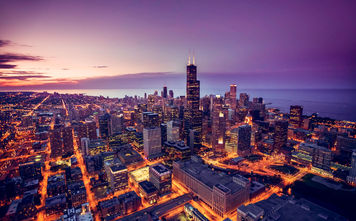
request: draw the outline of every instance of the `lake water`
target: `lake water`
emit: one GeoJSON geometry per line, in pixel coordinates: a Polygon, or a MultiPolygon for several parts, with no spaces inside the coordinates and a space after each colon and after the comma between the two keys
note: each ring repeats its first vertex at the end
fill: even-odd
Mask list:
{"type": "MultiPolygon", "coordinates": [[[[241,89],[236,92],[240,93],[244,92],[250,94],[250,101],[254,97],[263,97],[268,107],[274,107],[278,108],[284,112],[289,112],[290,105],[303,105],[305,114],[319,113],[319,116],[332,118],[340,120],[345,120],[356,121],[356,90],[352,89],[241,89]]],[[[46,90],[51,93],[55,91],[61,93],[81,93],[94,96],[107,96],[112,98],[116,97],[121,98],[126,95],[131,96],[135,96],[135,95],[143,97],[145,92],[148,94],[154,93],[155,89],[85,89],[81,90],[46,90]]],[[[201,89],[201,96],[213,94],[217,94],[224,95],[227,88],[222,89],[201,89]]],[[[185,89],[173,89],[175,96],[185,95],[185,89]]]]}

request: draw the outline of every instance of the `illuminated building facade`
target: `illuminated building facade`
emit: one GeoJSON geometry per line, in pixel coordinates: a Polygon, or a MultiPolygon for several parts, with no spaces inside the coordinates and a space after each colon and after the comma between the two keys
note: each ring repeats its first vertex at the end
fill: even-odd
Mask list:
{"type": "Polygon", "coordinates": [[[108,139],[112,134],[112,124],[111,115],[107,113],[99,117],[99,127],[100,137],[103,139],[108,139]]]}
{"type": "Polygon", "coordinates": [[[249,125],[242,125],[237,128],[237,152],[239,156],[243,156],[243,157],[251,154],[251,126],[249,125]]]}
{"type": "Polygon", "coordinates": [[[187,71],[186,94],[186,108],[184,112],[184,134],[186,141],[188,138],[190,128],[198,132],[198,136],[194,145],[194,150],[197,151],[200,149],[201,145],[202,120],[202,115],[199,109],[200,103],[200,82],[197,78],[197,66],[195,65],[194,56],[193,59],[193,63],[190,62],[190,57],[187,67],[187,71]]]}
{"type": "Polygon", "coordinates": [[[128,186],[128,171],[126,167],[122,165],[116,164],[112,164],[114,165],[105,165],[105,168],[107,176],[110,186],[113,191],[116,191],[124,189],[128,186]]]}
{"type": "Polygon", "coordinates": [[[246,93],[240,93],[239,106],[240,107],[244,107],[244,108],[248,107],[249,103],[249,95],[246,93]]]}
{"type": "Polygon", "coordinates": [[[293,105],[291,106],[290,107],[290,112],[289,123],[293,126],[297,128],[301,127],[303,122],[302,116],[303,112],[303,107],[302,107],[298,105],[293,105]]]}
{"type": "Polygon", "coordinates": [[[190,190],[211,207],[213,211],[217,213],[219,216],[223,216],[249,200],[250,187],[250,183],[248,179],[238,175],[232,176],[211,170],[207,165],[203,164],[202,159],[197,156],[192,156],[191,160],[177,161],[173,163],[173,176],[181,182],[185,184],[190,190]]]}
{"type": "Polygon", "coordinates": [[[288,138],[288,121],[279,120],[275,122],[275,128],[273,136],[274,145],[274,149],[277,150],[281,150],[281,148],[287,144],[288,138]]]}
{"type": "Polygon", "coordinates": [[[225,114],[222,109],[223,108],[216,108],[213,110],[212,117],[212,147],[215,153],[216,152],[223,152],[225,148],[225,142],[226,118],[225,114]]]}
{"type": "Polygon", "coordinates": [[[172,183],[172,174],[170,170],[162,164],[160,163],[150,166],[149,171],[149,179],[152,183],[158,190],[161,195],[167,193],[171,191],[172,183]]]}
{"type": "Polygon", "coordinates": [[[234,110],[236,107],[237,102],[236,101],[236,94],[237,88],[236,84],[231,84],[230,86],[229,99],[229,103],[230,107],[234,110]]]}
{"type": "Polygon", "coordinates": [[[144,154],[146,158],[151,159],[157,157],[159,157],[161,154],[162,147],[161,146],[161,128],[159,127],[154,127],[150,128],[144,128],[143,132],[144,146],[144,154]]]}
{"type": "Polygon", "coordinates": [[[179,140],[180,136],[180,122],[176,121],[171,121],[167,122],[167,141],[175,142],[179,140]]]}

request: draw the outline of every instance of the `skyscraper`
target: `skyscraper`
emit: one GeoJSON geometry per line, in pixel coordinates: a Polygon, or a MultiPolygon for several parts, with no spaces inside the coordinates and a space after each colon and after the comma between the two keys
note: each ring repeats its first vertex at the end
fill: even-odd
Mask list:
{"type": "Polygon", "coordinates": [[[111,115],[107,113],[99,117],[99,125],[100,137],[103,139],[107,139],[110,135],[111,137],[112,131],[112,126],[111,115]]]}
{"type": "Polygon", "coordinates": [[[293,105],[291,106],[290,107],[290,113],[289,122],[292,126],[297,127],[301,127],[302,125],[303,120],[302,119],[303,107],[302,107],[298,105],[293,105]]]}
{"type": "Polygon", "coordinates": [[[197,138],[194,147],[196,151],[200,148],[201,144],[202,119],[201,111],[199,110],[200,96],[200,82],[197,78],[197,67],[195,64],[194,56],[193,59],[193,63],[190,62],[190,56],[187,67],[187,71],[186,94],[186,101],[187,105],[184,114],[184,133],[186,140],[188,136],[190,128],[198,132],[198,140],[197,138]]]}
{"type": "Polygon", "coordinates": [[[144,144],[144,154],[146,158],[151,159],[160,156],[161,152],[161,128],[159,127],[153,127],[151,128],[144,128],[143,132],[144,144]]]}
{"type": "Polygon", "coordinates": [[[167,86],[164,86],[163,89],[163,98],[167,98],[167,86]]]}
{"type": "Polygon", "coordinates": [[[239,126],[237,132],[237,152],[239,156],[243,156],[243,157],[248,155],[251,154],[251,126],[249,125],[241,125],[243,126],[239,126]]]}
{"type": "Polygon", "coordinates": [[[274,149],[279,150],[285,145],[286,145],[288,138],[288,122],[283,120],[278,120],[280,121],[276,121],[275,125],[274,136],[273,134],[274,145],[274,149]]]}
{"type": "Polygon", "coordinates": [[[248,107],[249,101],[249,95],[246,93],[240,93],[239,106],[242,107],[248,107]]]}
{"type": "Polygon", "coordinates": [[[176,142],[179,140],[180,132],[180,122],[176,121],[171,121],[167,122],[167,141],[176,142]]]}
{"type": "Polygon", "coordinates": [[[231,84],[230,87],[229,99],[230,107],[233,109],[237,108],[236,107],[236,84],[231,84]]]}

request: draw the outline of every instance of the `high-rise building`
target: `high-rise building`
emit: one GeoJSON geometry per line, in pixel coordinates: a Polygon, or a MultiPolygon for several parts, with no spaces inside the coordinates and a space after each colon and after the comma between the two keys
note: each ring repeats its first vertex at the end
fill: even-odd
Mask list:
{"type": "Polygon", "coordinates": [[[92,140],[99,138],[97,136],[97,127],[95,122],[93,121],[86,121],[85,124],[87,128],[87,137],[92,140]]]}
{"type": "Polygon", "coordinates": [[[142,115],[142,121],[144,128],[158,127],[159,125],[159,115],[157,113],[147,112],[143,112],[142,115]]]}
{"type": "Polygon", "coordinates": [[[236,84],[231,84],[230,86],[229,99],[229,103],[231,108],[234,109],[236,108],[236,84]]]}
{"type": "Polygon", "coordinates": [[[351,184],[356,185],[356,151],[353,151],[351,158],[351,168],[349,172],[349,176],[347,178],[347,182],[351,184]]]}
{"type": "Polygon", "coordinates": [[[330,171],[330,167],[332,158],[332,154],[331,150],[321,146],[315,145],[312,157],[312,166],[323,170],[326,171],[330,171]]]}
{"type": "Polygon", "coordinates": [[[184,112],[184,133],[185,139],[188,139],[189,134],[189,130],[192,129],[198,132],[198,139],[196,139],[197,143],[195,145],[194,149],[197,150],[200,148],[201,144],[202,119],[202,115],[199,109],[200,101],[200,82],[197,78],[197,67],[195,64],[194,56],[193,59],[193,63],[190,62],[190,57],[187,67],[187,71],[186,94],[186,104],[187,102],[186,108],[184,112]]]}
{"type": "Polygon", "coordinates": [[[242,125],[237,128],[237,152],[239,156],[243,156],[243,157],[248,155],[251,154],[251,126],[249,125],[242,125]]]}
{"type": "Polygon", "coordinates": [[[303,107],[302,107],[298,105],[294,105],[290,106],[290,113],[289,122],[292,126],[297,127],[297,128],[302,126],[303,121],[302,117],[303,111],[303,107]]]}
{"type": "Polygon", "coordinates": [[[161,134],[161,145],[167,141],[167,124],[163,123],[160,124],[161,134]]]}
{"type": "Polygon", "coordinates": [[[171,121],[167,122],[167,141],[176,142],[179,140],[180,136],[180,122],[178,121],[171,121]]]}
{"type": "Polygon", "coordinates": [[[160,194],[164,194],[170,192],[172,185],[172,174],[170,170],[166,168],[163,164],[159,163],[151,166],[150,165],[149,172],[149,181],[153,183],[153,184],[158,190],[160,194]]]}
{"type": "Polygon", "coordinates": [[[108,165],[110,164],[106,165],[105,164],[105,169],[109,183],[110,186],[113,191],[116,191],[124,189],[128,186],[128,171],[126,167],[122,165],[118,164],[108,165]]]}
{"type": "Polygon", "coordinates": [[[288,121],[280,120],[279,120],[275,122],[275,128],[273,137],[274,145],[274,149],[279,150],[284,146],[287,144],[288,138],[288,121]]]}
{"type": "Polygon", "coordinates": [[[162,147],[161,146],[161,128],[159,127],[154,127],[150,128],[144,128],[143,132],[144,146],[144,154],[146,158],[151,159],[157,157],[159,157],[161,154],[162,147]]]}
{"type": "Polygon", "coordinates": [[[173,90],[169,90],[169,96],[170,98],[174,98],[174,94],[173,90]]]}
{"type": "Polygon", "coordinates": [[[111,115],[107,113],[105,113],[105,114],[99,117],[99,128],[100,136],[102,139],[106,139],[110,137],[112,134],[112,124],[111,115]]]}
{"type": "Polygon", "coordinates": [[[164,86],[163,89],[163,98],[167,98],[167,86],[164,86]]]}
{"type": "Polygon", "coordinates": [[[212,114],[213,115],[212,120],[212,147],[214,151],[215,152],[223,152],[225,148],[225,139],[226,121],[226,117],[222,109],[215,109],[212,114]]]}
{"type": "Polygon", "coordinates": [[[112,131],[113,135],[115,133],[119,133],[123,131],[124,127],[124,118],[122,114],[114,114],[110,117],[112,117],[112,131]]]}
{"type": "Polygon", "coordinates": [[[249,95],[246,93],[240,93],[239,106],[242,107],[248,107],[249,103],[249,95]]]}

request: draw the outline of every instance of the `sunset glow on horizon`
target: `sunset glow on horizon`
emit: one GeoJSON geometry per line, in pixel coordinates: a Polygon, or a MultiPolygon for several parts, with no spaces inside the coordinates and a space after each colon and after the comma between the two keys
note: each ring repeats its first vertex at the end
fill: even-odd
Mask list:
{"type": "MultiPolygon", "coordinates": [[[[338,85],[343,88],[355,88],[349,83],[355,81],[356,35],[355,14],[356,4],[348,2],[318,1],[279,2],[267,1],[263,3],[240,1],[225,1],[223,5],[217,1],[196,1],[185,4],[181,2],[153,1],[38,1],[32,2],[17,0],[14,1],[0,1],[0,88],[14,88],[21,86],[33,86],[61,84],[68,88],[81,84],[81,80],[101,78],[141,73],[184,73],[184,68],[181,64],[186,61],[188,54],[194,50],[201,73],[230,73],[237,75],[246,72],[256,74],[262,73],[272,79],[271,86],[280,84],[276,79],[297,73],[308,75],[316,82],[325,72],[332,77],[327,81],[333,81],[336,75],[341,75],[342,82],[338,85]]],[[[330,87],[327,82],[322,82],[319,87],[330,87]]]]}

